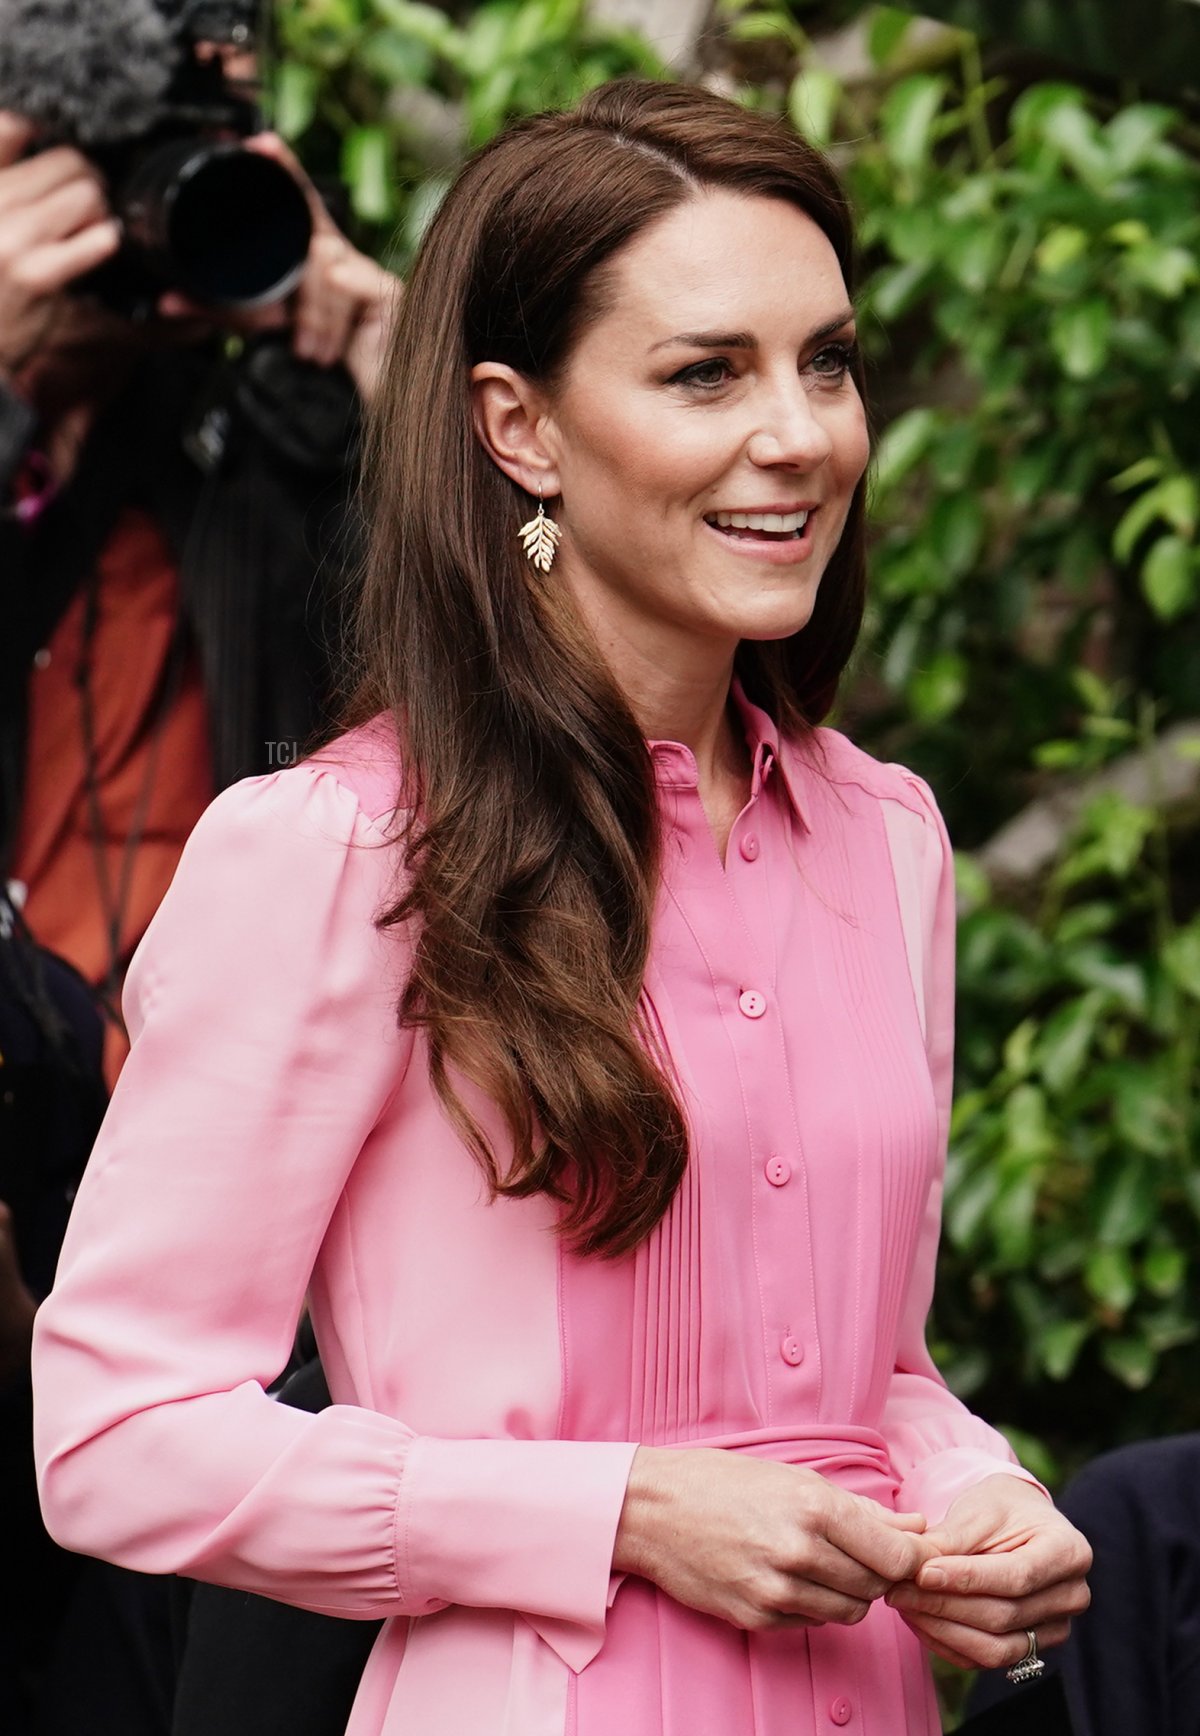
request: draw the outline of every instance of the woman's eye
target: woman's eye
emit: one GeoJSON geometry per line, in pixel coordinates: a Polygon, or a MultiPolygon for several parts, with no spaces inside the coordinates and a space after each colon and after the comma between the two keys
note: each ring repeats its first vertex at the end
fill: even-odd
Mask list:
{"type": "Polygon", "coordinates": [[[855,351],[855,344],[847,342],[828,345],[814,355],[809,365],[814,372],[826,379],[839,380],[846,375],[851,366],[855,351]]]}
{"type": "Polygon", "coordinates": [[[712,358],[691,365],[674,376],[671,383],[708,389],[719,387],[732,377],[732,371],[728,362],[722,358],[712,358]]]}

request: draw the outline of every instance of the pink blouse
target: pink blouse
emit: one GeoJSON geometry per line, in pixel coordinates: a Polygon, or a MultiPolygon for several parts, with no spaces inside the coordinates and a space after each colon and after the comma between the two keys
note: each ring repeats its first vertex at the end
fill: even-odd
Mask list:
{"type": "Polygon", "coordinates": [[[347,1617],[386,1617],[351,1718],[350,1736],[771,1736],[933,1736],[939,1727],[923,1649],[882,1602],[861,1625],[750,1635],[679,1605],[645,1581],[611,1573],[614,1539],[635,1444],[715,1444],[813,1468],[861,1494],[938,1518],[957,1493],[999,1468],[1021,1476],[1004,1441],[947,1392],[922,1337],[932,1289],[951,1078],[954,907],[949,849],[928,789],[905,770],[876,763],[832,730],[795,746],[740,700],[754,767],[751,796],[719,861],[686,747],[651,744],[667,838],[645,1002],[678,1076],[693,1136],[692,1162],[668,1216],[635,1253],[617,1261],[580,1260],[562,1246],[548,1201],[488,1201],[479,1172],[430,1090],[423,1041],[394,1019],[408,941],[372,921],[393,888],[398,856],[387,841],[398,779],[392,735],[382,723],[351,734],[302,766],[239,784],[218,798],[197,827],[128,978],[127,1015],[134,1042],[75,1208],[55,1290],[38,1315],[35,1352],[38,1454],[47,1522],[62,1543],[148,1572],[187,1574],[347,1617]],[[283,1364],[307,1298],[335,1404],[313,1417],[264,1394],[283,1364]]]}

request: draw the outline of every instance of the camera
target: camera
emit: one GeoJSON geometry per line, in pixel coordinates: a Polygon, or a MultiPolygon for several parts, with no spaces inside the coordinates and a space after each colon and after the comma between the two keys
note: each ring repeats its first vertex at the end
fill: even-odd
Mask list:
{"type": "Polygon", "coordinates": [[[256,82],[239,74],[237,65],[266,43],[267,8],[255,0],[14,0],[0,43],[0,104],[39,123],[41,143],[69,142],[85,152],[103,173],[125,239],[119,254],[81,286],[131,315],[152,308],[163,289],[173,289],[212,309],[244,309],[283,298],[302,275],[311,236],[311,218],[305,194],[284,167],[240,142],[261,128],[256,82]]]}

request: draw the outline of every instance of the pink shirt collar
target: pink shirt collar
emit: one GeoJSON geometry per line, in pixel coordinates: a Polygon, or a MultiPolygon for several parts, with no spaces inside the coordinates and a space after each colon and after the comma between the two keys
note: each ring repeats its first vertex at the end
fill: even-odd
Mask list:
{"type": "MultiPolygon", "coordinates": [[[[748,699],[740,682],[735,678],[731,686],[731,697],[741,720],[752,762],[751,800],[757,798],[774,768],[778,768],[780,779],[796,818],[805,830],[809,829],[797,792],[795,756],[780,740],[778,729],[770,715],[748,699]]],[[[663,788],[694,789],[699,785],[698,768],[692,751],[684,744],[669,740],[649,740],[647,745],[650,751],[657,784],[663,788]]]]}

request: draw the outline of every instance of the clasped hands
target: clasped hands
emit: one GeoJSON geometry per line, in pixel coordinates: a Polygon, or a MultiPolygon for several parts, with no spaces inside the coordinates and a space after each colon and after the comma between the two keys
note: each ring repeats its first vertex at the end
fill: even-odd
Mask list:
{"type": "Polygon", "coordinates": [[[1041,1647],[1066,1639],[1071,1616],[1085,1609],[1091,1552],[1085,1540],[1038,1488],[1012,1475],[997,1472],[959,1497],[938,1525],[929,1526],[922,1515],[897,1513],[839,1487],[813,1471],[714,1449],[640,1449],[635,1457],[614,1556],[614,1569],[648,1577],[676,1600],[749,1630],[860,1622],[876,1599],[885,1598],[930,1650],[960,1667],[1002,1667],[1016,1663],[1027,1651],[1027,1630],[1035,1630],[1041,1647]]]}

